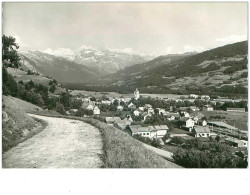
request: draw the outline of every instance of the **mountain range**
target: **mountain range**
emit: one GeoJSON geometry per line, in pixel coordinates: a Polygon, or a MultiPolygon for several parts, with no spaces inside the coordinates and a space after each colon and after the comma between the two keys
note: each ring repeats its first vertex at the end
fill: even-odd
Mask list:
{"type": "Polygon", "coordinates": [[[248,61],[247,57],[248,51],[248,41],[235,43],[198,53],[171,54],[157,57],[152,59],[153,56],[149,56],[131,52],[125,52],[117,50],[96,50],[95,48],[85,47],[80,48],[70,55],[58,56],[48,54],[36,51],[20,52],[22,63],[24,68],[31,69],[38,72],[56,79],[67,87],[74,89],[100,90],[126,92],[132,92],[136,87],[145,92],[163,93],[181,91],[194,91],[209,90],[215,91],[223,87],[237,86],[239,85],[244,88],[248,88],[247,75],[248,72],[247,67],[248,61]]]}

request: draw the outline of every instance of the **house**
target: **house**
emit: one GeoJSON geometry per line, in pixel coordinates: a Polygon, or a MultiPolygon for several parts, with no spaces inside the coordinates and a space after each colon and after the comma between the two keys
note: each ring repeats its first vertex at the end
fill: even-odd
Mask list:
{"type": "Polygon", "coordinates": [[[139,107],[138,109],[143,112],[144,111],[144,107],[139,107]]]}
{"type": "Polygon", "coordinates": [[[158,111],[159,115],[163,115],[166,116],[168,112],[165,111],[167,110],[160,108],[156,108],[158,111]]]}
{"type": "Polygon", "coordinates": [[[89,110],[93,110],[94,109],[94,105],[91,104],[87,106],[86,109],[89,110]]]}
{"type": "Polygon", "coordinates": [[[96,105],[93,110],[93,114],[96,115],[100,115],[100,110],[96,105]]]}
{"type": "Polygon", "coordinates": [[[117,111],[123,111],[123,106],[119,105],[118,107],[117,105],[117,111]]]}
{"type": "Polygon", "coordinates": [[[194,126],[193,130],[192,131],[192,132],[195,138],[196,137],[210,137],[211,132],[208,126],[204,127],[200,126],[194,126]]]}
{"type": "Polygon", "coordinates": [[[143,118],[144,121],[148,118],[152,116],[153,115],[146,113],[148,112],[144,112],[142,115],[144,119],[143,118]]]}
{"type": "Polygon", "coordinates": [[[198,119],[197,124],[200,126],[207,126],[207,121],[203,119],[198,119]]]}
{"type": "Polygon", "coordinates": [[[212,106],[210,105],[205,105],[203,108],[204,111],[213,111],[214,110],[212,106]]]}
{"type": "Polygon", "coordinates": [[[227,111],[232,112],[245,112],[245,108],[227,108],[227,111]]]}
{"type": "Polygon", "coordinates": [[[167,120],[171,121],[176,119],[175,118],[174,116],[169,116],[171,115],[167,116],[167,120]]]}
{"type": "Polygon", "coordinates": [[[185,112],[181,113],[185,116],[183,117],[190,117],[190,114],[187,112],[185,112]]]}
{"type": "Polygon", "coordinates": [[[131,102],[128,106],[128,108],[132,109],[136,109],[136,106],[131,102]]]}
{"type": "Polygon", "coordinates": [[[140,135],[144,137],[150,137],[150,132],[148,128],[149,127],[143,127],[140,125],[131,125],[128,127],[128,131],[129,130],[131,135],[133,136],[136,135],[140,135]]]}
{"type": "Polygon", "coordinates": [[[141,113],[137,110],[136,110],[132,113],[136,116],[139,116],[140,114],[141,113]]]}
{"type": "Polygon", "coordinates": [[[175,119],[176,120],[180,118],[180,114],[178,112],[176,113],[169,113],[168,116],[172,117],[172,115],[175,119]]]}
{"type": "Polygon", "coordinates": [[[236,139],[238,138],[229,137],[225,139],[225,142],[232,146],[237,147],[248,147],[248,141],[242,140],[236,139]]]}
{"type": "Polygon", "coordinates": [[[167,125],[157,125],[153,126],[148,126],[150,133],[150,138],[162,138],[166,133],[167,135],[167,132],[169,129],[167,125]]]}
{"type": "Polygon", "coordinates": [[[202,95],[201,98],[203,100],[210,100],[210,96],[206,95],[202,95]]]}
{"type": "Polygon", "coordinates": [[[124,100],[122,100],[126,103],[129,103],[131,100],[131,98],[124,98],[124,100]]]}
{"type": "Polygon", "coordinates": [[[200,109],[198,107],[194,106],[190,106],[189,108],[193,111],[200,111],[200,109]]]}
{"type": "Polygon", "coordinates": [[[152,108],[152,105],[148,104],[145,104],[144,107],[146,109],[152,108]]]}
{"type": "Polygon", "coordinates": [[[148,114],[154,114],[154,109],[152,108],[148,108],[148,114]]]}
{"type": "Polygon", "coordinates": [[[111,101],[109,100],[102,100],[101,103],[106,105],[110,105],[111,103],[111,101]]]}
{"type": "Polygon", "coordinates": [[[181,127],[185,128],[183,129],[188,129],[190,131],[193,129],[194,125],[194,120],[191,119],[187,117],[181,117],[179,121],[181,125],[181,127]]]}
{"type": "MultiPolygon", "coordinates": [[[[130,115],[126,115],[126,120],[128,120],[132,122],[133,122],[133,120],[131,116],[130,115]]],[[[124,118],[124,120],[125,120],[125,119],[124,118]]]]}
{"type": "Polygon", "coordinates": [[[198,97],[199,96],[195,94],[191,94],[190,93],[189,98],[197,99],[198,97]]]}

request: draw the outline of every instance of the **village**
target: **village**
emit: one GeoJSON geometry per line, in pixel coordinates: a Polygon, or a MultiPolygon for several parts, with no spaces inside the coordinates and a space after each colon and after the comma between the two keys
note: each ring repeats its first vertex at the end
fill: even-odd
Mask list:
{"type": "Polygon", "coordinates": [[[180,98],[176,99],[168,98],[156,98],[142,97],[138,89],[135,89],[133,98],[123,97],[107,97],[104,95],[100,97],[76,95],[75,100],[79,102],[80,108],[67,110],[66,115],[72,115],[86,117],[93,117],[119,129],[127,133],[136,139],[149,144],[156,140],[157,147],[171,152],[177,148],[179,140],[190,140],[198,138],[204,142],[208,142],[212,139],[225,143],[235,148],[236,151],[243,151],[247,154],[248,136],[248,130],[242,126],[242,120],[238,126],[228,124],[225,116],[235,115],[241,118],[241,114],[246,115],[246,108],[227,107],[226,110],[217,110],[216,104],[224,105],[222,103],[246,101],[244,100],[235,100],[224,98],[211,99],[208,95],[201,95],[191,94],[186,98],[180,98]]]}

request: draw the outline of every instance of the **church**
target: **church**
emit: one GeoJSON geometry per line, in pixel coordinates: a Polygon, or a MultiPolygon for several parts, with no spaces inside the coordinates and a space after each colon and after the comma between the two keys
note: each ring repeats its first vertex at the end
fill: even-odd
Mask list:
{"type": "Polygon", "coordinates": [[[139,99],[140,96],[139,93],[138,89],[136,88],[135,92],[134,90],[134,95],[136,100],[139,99]]]}

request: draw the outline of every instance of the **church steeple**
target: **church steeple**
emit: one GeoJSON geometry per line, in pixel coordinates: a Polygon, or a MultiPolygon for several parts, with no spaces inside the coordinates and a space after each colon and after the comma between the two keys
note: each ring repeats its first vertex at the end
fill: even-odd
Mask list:
{"type": "Polygon", "coordinates": [[[134,95],[136,100],[139,99],[140,96],[139,93],[138,89],[136,88],[135,92],[134,90],[134,95]]]}

